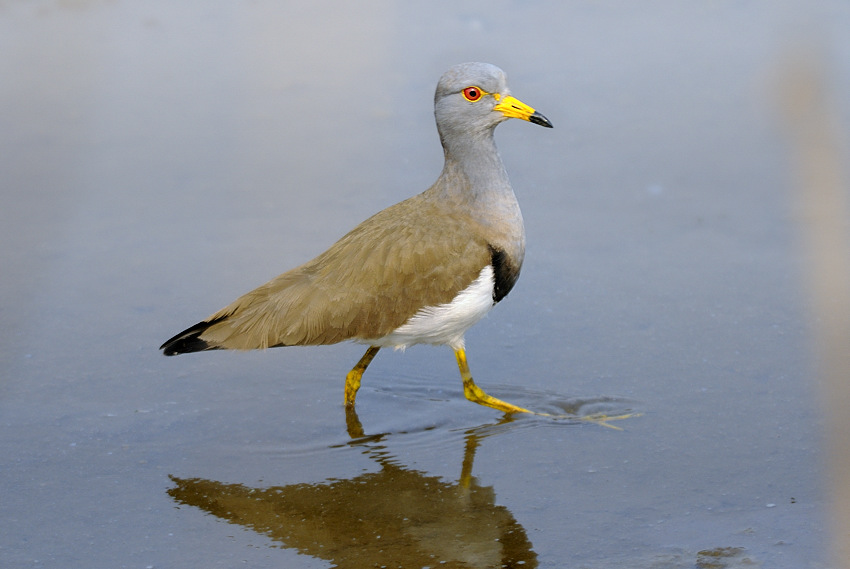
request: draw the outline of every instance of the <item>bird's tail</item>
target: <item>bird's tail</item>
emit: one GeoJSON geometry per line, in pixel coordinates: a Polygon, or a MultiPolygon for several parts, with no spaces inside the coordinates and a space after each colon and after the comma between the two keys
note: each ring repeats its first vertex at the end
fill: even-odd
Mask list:
{"type": "Polygon", "coordinates": [[[221,321],[224,317],[214,319],[200,322],[179,333],[163,343],[160,349],[164,351],[164,355],[168,356],[210,350],[219,349],[218,346],[212,345],[200,337],[208,328],[221,321]]]}

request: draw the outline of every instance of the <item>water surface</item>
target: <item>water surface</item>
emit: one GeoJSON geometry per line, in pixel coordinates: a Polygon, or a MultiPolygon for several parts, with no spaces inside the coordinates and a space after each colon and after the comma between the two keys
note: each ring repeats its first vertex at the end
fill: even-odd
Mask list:
{"type": "Polygon", "coordinates": [[[817,24],[838,93],[848,93],[848,9],[838,2],[792,5],[723,2],[688,7],[660,1],[632,8],[595,2],[371,4],[354,8],[337,4],[56,2],[0,3],[0,166],[4,206],[0,208],[2,328],[0,558],[4,567],[497,567],[668,568],[721,567],[820,568],[828,559],[821,422],[815,394],[787,160],[772,100],[772,75],[787,51],[790,32],[802,18],[817,24]],[[479,385],[499,398],[549,413],[634,415],[610,424],[535,416],[508,417],[465,401],[451,350],[427,347],[380,353],[365,375],[355,415],[341,407],[344,375],[363,353],[356,345],[162,357],[156,346],[251,288],[320,252],[363,218],[430,185],[443,160],[432,118],[433,89],[442,70],[463,60],[488,60],[506,69],[514,93],[553,120],[553,131],[514,121],[499,127],[496,137],[524,211],[529,244],[522,276],[510,296],[466,337],[470,365],[479,385]]]}

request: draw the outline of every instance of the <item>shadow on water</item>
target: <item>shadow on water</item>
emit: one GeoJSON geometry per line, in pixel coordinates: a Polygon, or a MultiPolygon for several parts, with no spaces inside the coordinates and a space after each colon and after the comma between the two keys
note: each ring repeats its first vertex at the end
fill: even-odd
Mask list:
{"type": "Polygon", "coordinates": [[[525,530],[506,507],[496,504],[493,487],[479,485],[472,473],[475,454],[482,439],[498,432],[513,420],[509,415],[497,422],[465,431],[465,448],[459,480],[453,483],[400,465],[383,443],[388,434],[366,435],[356,412],[350,410],[346,417],[351,446],[362,447],[365,454],[381,466],[380,470],[345,479],[330,479],[323,483],[254,488],[241,484],[230,484],[199,478],[171,478],[176,485],[167,492],[177,503],[196,507],[228,522],[249,528],[301,553],[329,561],[341,568],[382,567],[537,567],[537,557],[525,530]]]}
{"type": "MultiPolygon", "coordinates": [[[[174,485],[166,493],[180,505],[192,506],[220,519],[264,535],[282,547],[329,562],[340,568],[383,567],[538,568],[538,558],[527,532],[507,507],[497,504],[494,488],[480,485],[472,473],[476,452],[484,439],[533,425],[565,423],[561,420],[529,415],[505,415],[498,421],[463,430],[464,451],[458,481],[452,482],[405,466],[388,449],[387,440],[403,433],[367,434],[355,410],[346,410],[347,443],[329,445],[329,449],[358,448],[381,468],[346,479],[330,478],[320,483],[298,483],[281,486],[261,487],[205,479],[169,476],[174,485]]],[[[762,566],[744,547],[725,546],[692,551],[674,549],[612,558],[592,567],[664,567],[670,569],[741,569],[762,566]]],[[[581,413],[583,407],[617,409],[613,398],[577,401],[569,410],[581,413]]],[[[580,415],[571,424],[582,423],[580,415]]]]}

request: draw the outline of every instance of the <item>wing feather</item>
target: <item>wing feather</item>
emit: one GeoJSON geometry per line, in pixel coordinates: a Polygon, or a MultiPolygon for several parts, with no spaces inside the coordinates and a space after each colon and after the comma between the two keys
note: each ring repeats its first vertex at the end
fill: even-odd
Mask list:
{"type": "Polygon", "coordinates": [[[419,195],[387,208],[365,221],[343,237],[323,254],[251,291],[208,318],[209,325],[198,337],[211,348],[254,349],[285,345],[306,345],[329,344],[351,339],[372,339],[382,337],[402,325],[422,307],[448,303],[477,278],[482,268],[490,262],[490,251],[480,228],[467,217],[424,199],[419,195]]]}

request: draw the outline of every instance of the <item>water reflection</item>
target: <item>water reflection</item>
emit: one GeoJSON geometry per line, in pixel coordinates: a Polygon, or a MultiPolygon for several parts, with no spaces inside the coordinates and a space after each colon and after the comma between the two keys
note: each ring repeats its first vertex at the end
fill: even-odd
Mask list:
{"type": "Polygon", "coordinates": [[[366,435],[356,413],[352,409],[346,416],[350,445],[362,446],[366,454],[382,467],[378,472],[366,473],[347,480],[334,479],[318,484],[300,484],[256,489],[242,484],[228,484],[200,478],[171,478],[176,485],[167,492],[178,503],[194,506],[232,523],[247,527],[301,553],[329,561],[339,568],[386,567],[460,567],[471,568],[514,567],[537,568],[537,557],[524,529],[506,507],[496,504],[493,487],[479,485],[472,475],[474,455],[481,440],[512,420],[509,416],[496,424],[486,425],[466,432],[464,457],[458,482],[450,482],[400,465],[381,442],[387,435],[366,435]]]}

